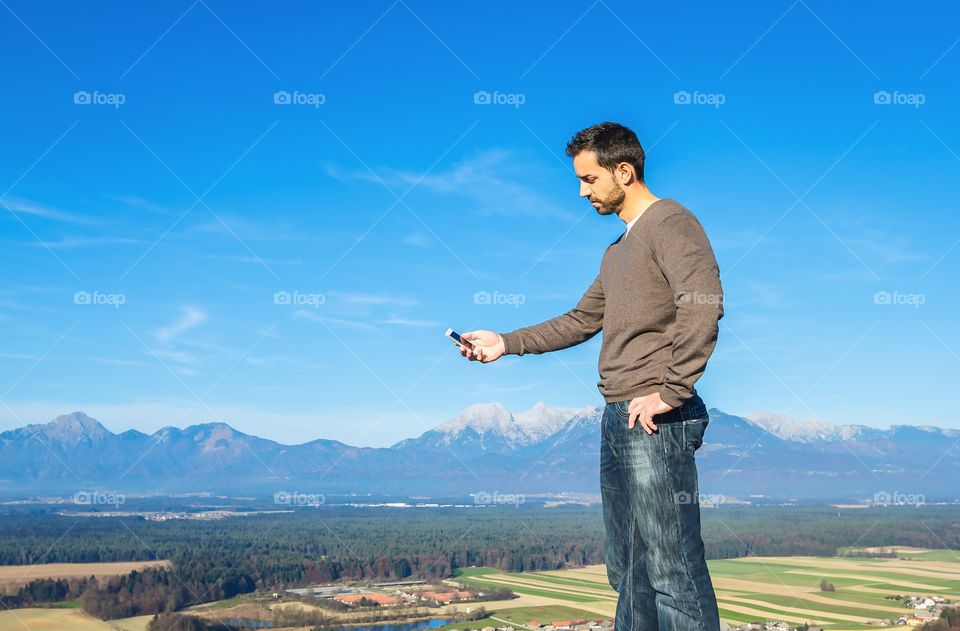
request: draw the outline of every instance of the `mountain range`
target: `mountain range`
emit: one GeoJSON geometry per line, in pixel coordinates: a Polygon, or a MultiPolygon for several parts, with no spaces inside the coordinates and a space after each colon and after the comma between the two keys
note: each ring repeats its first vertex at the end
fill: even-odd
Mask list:
{"type": "MultiPolygon", "coordinates": [[[[319,439],[293,446],[242,433],[223,422],[198,424],[181,429],[167,426],[149,435],[132,429],[117,435],[81,411],[0,433],[0,493],[6,497],[66,493],[95,489],[129,493],[240,492],[251,494],[283,492],[444,497],[483,493],[518,494],[599,493],[599,446],[602,407],[558,408],[542,403],[515,415],[499,403],[481,403],[465,409],[458,416],[418,436],[384,448],[357,447],[333,440],[319,439]]],[[[703,446],[696,452],[701,493],[745,500],[870,500],[876,497],[921,496],[927,501],[952,500],[957,496],[956,474],[960,460],[960,430],[925,426],[896,425],[883,429],[859,425],[838,425],[765,414],[742,417],[711,409],[703,446]]]]}

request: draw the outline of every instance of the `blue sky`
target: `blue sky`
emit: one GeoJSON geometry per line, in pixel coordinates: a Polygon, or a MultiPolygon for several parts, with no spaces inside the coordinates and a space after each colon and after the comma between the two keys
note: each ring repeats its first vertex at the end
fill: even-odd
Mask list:
{"type": "Polygon", "coordinates": [[[578,191],[564,147],[573,132],[604,119],[631,125],[648,151],[647,182],[656,196],[675,198],[699,216],[717,252],[726,298],[719,343],[698,389],[708,405],[733,413],[764,411],[843,423],[960,425],[950,398],[960,364],[956,280],[960,251],[956,198],[960,135],[955,116],[960,52],[957,7],[942,3],[856,5],[820,2],[645,4],[612,2],[450,4],[414,2],[236,4],[214,0],[158,3],[34,3],[5,0],[0,8],[3,102],[0,166],[0,326],[0,429],[13,427],[81,409],[116,431],[224,420],[243,431],[292,443],[326,436],[359,445],[383,446],[434,427],[474,402],[498,401],[519,412],[542,400],[561,407],[599,404],[596,363],[601,338],[559,353],[468,364],[441,335],[446,328],[510,330],[547,319],[572,308],[597,272],[603,250],[624,228],[617,216],[599,217],[578,191]]]}

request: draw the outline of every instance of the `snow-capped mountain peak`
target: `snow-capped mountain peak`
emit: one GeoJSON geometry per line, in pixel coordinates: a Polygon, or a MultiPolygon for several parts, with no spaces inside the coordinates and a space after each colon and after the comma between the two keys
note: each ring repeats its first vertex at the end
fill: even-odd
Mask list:
{"type": "Polygon", "coordinates": [[[541,401],[537,403],[527,411],[519,413],[515,416],[516,422],[533,441],[540,440],[554,434],[574,416],[592,411],[593,407],[575,408],[568,408],[552,407],[541,401]]]}
{"type": "Polygon", "coordinates": [[[454,418],[438,426],[436,431],[453,436],[457,436],[465,430],[470,429],[481,435],[491,432],[500,434],[509,439],[523,439],[523,432],[511,413],[501,403],[479,403],[465,409],[454,418]]]}
{"type": "Polygon", "coordinates": [[[745,415],[747,420],[780,438],[793,441],[806,443],[821,441],[844,440],[844,434],[850,434],[844,431],[847,427],[812,418],[801,420],[787,416],[766,412],[757,412],[745,415]]]}

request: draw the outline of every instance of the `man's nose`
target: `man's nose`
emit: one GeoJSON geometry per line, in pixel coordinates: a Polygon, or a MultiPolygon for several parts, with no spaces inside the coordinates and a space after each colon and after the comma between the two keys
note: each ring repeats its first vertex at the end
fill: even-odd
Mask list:
{"type": "Polygon", "coordinates": [[[580,193],[579,193],[581,197],[589,197],[591,194],[591,190],[586,185],[582,184],[581,183],[580,189],[580,193]]]}

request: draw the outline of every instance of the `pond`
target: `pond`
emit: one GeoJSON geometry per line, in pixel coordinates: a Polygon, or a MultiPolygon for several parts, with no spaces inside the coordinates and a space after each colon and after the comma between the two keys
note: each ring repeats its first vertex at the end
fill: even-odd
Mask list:
{"type": "MultiPolygon", "coordinates": [[[[394,623],[386,623],[364,626],[356,626],[334,627],[332,631],[425,631],[449,624],[452,620],[438,619],[430,619],[410,622],[394,623]]],[[[225,619],[220,621],[225,625],[245,629],[271,629],[274,625],[272,621],[249,619],[225,619]]]]}

